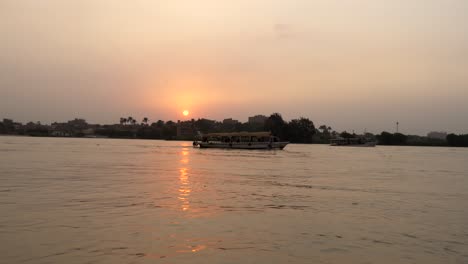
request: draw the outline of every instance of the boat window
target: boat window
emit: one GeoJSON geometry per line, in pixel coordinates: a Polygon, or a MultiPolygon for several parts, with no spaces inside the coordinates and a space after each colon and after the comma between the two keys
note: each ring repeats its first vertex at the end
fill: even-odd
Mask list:
{"type": "Polygon", "coordinates": [[[250,136],[242,136],[241,139],[242,142],[250,142],[250,136]]]}

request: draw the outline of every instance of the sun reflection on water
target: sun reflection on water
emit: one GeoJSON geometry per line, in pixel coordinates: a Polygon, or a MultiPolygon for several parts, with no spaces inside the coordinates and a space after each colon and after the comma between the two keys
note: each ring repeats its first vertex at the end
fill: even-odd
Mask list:
{"type": "Polygon", "coordinates": [[[206,249],[207,246],[205,245],[193,245],[191,246],[186,246],[186,248],[181,250],[177,250],[177,252],[182,253],[188,253],[192,252],[193,253],[206,249]]]}
{"type": "MultiPolygon", "coordinates": [[[[179,171],[179,184],[180,182],[179,190],[179,194],[178,198],[181,202],[181,210],[184,211],[188,211],[190,208],[190,203],[189,199],[191,191],[192,191],[191,188],[189,178],[188,168],[186,166],[182,166],[179,171]]],[[[188,164],[189,160],[188,155],[189,157],[189,152],[184,148],[185,149],[181,151],[182,158],[180,161],[181,164],[184,165],[188,164]]]]}
{"type": "Polygon", "coordinates": [[[171,191],[174,191],[177,198],[176,203],[174,203],[173,208],[180,212],[184,212],[184,217],[189,218],[194,218],[211,216],[217,212],[207,203],[199,203],[200,197],[204,199],[208,197],[214,197],[214,193],[209,191],[207,187],[208,183],[204,180],[206,175],[203,175],[197,172],[194,162],[197,158],[197,156],[190,157],[194,154],[190,149],[193,147],[190,145],[182,145],[182,150],[178,150],[177,154],[179,157],[178,162],[177,173],[178,179],[173,187],[176,187],[171,191]]]}

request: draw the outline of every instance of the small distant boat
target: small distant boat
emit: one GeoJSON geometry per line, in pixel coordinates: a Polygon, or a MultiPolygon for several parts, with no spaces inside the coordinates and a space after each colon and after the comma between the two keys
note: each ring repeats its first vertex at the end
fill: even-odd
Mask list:
{"type": "Polygon", "coordinates": [[[330,145],[333,146],[343,146],[362,147],[375,147],[376,145],[376,141],[370,140],[367,139],[362,137],[357,137],[359,138],[339,138],[333,139],[330,141],[330,145]]]}
{"type": "Polygon", "coordinates": [[[238,149],[283,149],[289,142],[282,141],[277,137],[273,136],[268,132],[235,132],[231,133],[213,133],[201,135],[199,140],[195,140],[193,143],[193,147],[206,148],[215,148],[238,149]]]}

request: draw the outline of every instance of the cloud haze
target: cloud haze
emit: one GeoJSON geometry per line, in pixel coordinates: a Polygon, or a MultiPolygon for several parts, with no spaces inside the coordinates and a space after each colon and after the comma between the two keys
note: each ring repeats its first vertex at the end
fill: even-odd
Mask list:
{"type": "Polygon", "coordinates": [[[233,117],[244,121],[251,114],[281,112],[287,119],[303,116],[310,117],[317,124],[326,123],[339,130],[393,131],[395,121],[399,121],[403,132],[424,134],[432,129],[468,133],[468,49],[468,2],[425,0],[402,1],[346,0],[314,1],[310,0],[284,1],[263,0],[217,1],[212,0],[190,1],[115,1],[111,0],[91,1],[7,1],[0,2],[0,117],[10,117],[21,121],[38,120],[48,122],[83,117],[93,122],[114,123],[122,116],[148,117],[152,119],[182,119],[181,110],[189,109],[194,117],[222,118],[233,117]]]}

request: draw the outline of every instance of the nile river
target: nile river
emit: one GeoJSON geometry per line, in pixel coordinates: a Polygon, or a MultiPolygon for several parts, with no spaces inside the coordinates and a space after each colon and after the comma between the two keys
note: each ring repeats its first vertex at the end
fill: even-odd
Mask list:
{"type": "Polygon", "coordinates": [[[146,141],[142,140],[0,137],[0,263],[334,263],[468,263],[468,148],[390,147],[379,146],[372,148],[334,147],[323,145],[289,145],[282,151],[264,151],[193,149],[190,142],[146,141]]]}

